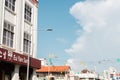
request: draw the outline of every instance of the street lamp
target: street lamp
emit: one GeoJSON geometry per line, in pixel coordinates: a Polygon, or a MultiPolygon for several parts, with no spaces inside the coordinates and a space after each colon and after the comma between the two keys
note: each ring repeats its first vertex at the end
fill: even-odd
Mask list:
{"type": "Polygon", "coordinates": [[[50,28],[45,31],[52,31],[54,30],[50,28]]]}
{"type": "MultiPolygon", "coordinates": [[[[27,68],[27,75],[26,78],[27,76],[26,80],[29,80],[29,72],[30,60],[30,53],[29,52],[27,58],[28,56],[27,68]]],[[[54,30],[51,28],[47,28],[49,29],[41,30],[36,30],[39,31],[45,31],[50,32],[54,30]]],[[[34,50],[32,46],[32,54],[34,50]]]]}
{"type": "Polygon", "coordinates": [[[52,28],[48,28],[46,29],[36,29],[38,30],[33,29],[33,31],[45,31],[50,32],[54,30],[52,28]]]}

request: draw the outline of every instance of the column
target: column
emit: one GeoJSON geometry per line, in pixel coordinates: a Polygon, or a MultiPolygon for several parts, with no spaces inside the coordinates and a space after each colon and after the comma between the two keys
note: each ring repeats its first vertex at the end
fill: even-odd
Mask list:
{"type": "Polygon", "coordinates": [[[36,69],[33,69],[33,73],[31,77],[30,76],[30,80],[38,80],[36,72],[36,69]]]}
{"type": "Polygon", "coordinates": [[[4,26],[3,27],[4,23],[4,17],[5,11],[4,13],[5,7],[5,0],[0,0],[0,44],[2,44],[3,34],[3,28],[4,26]]]}
{"type": "Polygon", "coordinates": [[[20,66],[19,65],[15,65],[15,68],[13,73],[12,74],[12,79],[10,80],[19,80],[19,68],[20,66]]]}

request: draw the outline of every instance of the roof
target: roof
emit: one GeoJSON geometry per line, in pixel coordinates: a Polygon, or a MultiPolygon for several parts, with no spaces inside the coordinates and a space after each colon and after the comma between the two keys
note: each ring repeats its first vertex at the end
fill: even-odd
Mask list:
{"type": "Polygon", "coordinates": [[[94,73],[96,72],[91,70],[85,69],[84,69],[80,72],[83,73],[94,73]]]}
{"type": "Polygon", "coordinates": [[[83,73],[88,73],[91,72],[87,69],[84,69],[80,72],[83,73]]]}
{"type": "Polygon", "coordinates": [[[70,66],[41,66],[41,68],[35,71],[38,72],[65,72],[70,70],[70,66]]]}

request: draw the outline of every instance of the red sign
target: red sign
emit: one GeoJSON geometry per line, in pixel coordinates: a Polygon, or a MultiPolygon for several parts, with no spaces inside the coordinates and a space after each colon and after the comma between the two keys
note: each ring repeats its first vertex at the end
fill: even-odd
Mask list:
{"type": "Polygon", "coordinates": [[[8,50],[2,49],[0,47],[0,60],[2,60],[12,62],[12,57],[13,59],[12,55],[13,57],[13,53],[9,52],[8,50]]]}
{"type": "Polygon", "coordinates": [[[40,68],[41,66],[41,61],[37,59],[33,58],[30,58],[30,66],[36,68],[40,68]]]}
{"type": "MultiPolygon", "coordinates": [[[[28,60],[28,56],[23,55],[18,53],[9,51],[5,49],[0,48],[0,60],[14,63],[21,65],[27,65],[28,60]]],[[[41,65],[40,60],[38,60],[34,58],[31,58],[30,56],[30,65],[31,67],[40,68],[41,65]]]]}
{"type": "Polygon", "coordinates": [[[11,62],[15,63],[20,64],[26,65],[28,60],[27,61],[27,56],[26,56],[13,52],[3,49],[0,48],[0,60],[11,62]]]}
{"type": "Polygon", "coordinates": [[[13,54],[12,59],[14,63],[25,65],[27,64],[28,60],[27,56],[26,56],[13,52],[13,54]]]}

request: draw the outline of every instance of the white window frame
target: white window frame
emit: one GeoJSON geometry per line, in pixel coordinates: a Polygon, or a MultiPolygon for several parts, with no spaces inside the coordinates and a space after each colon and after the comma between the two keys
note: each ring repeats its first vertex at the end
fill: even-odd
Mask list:
{"type": "Polygon", "coordinates": [[[32,18],[32,7],[26,3],[25,2],[24,14],[24,18],[26,21],[31,22],[32,18]]]}
{"type": "Polygon", "coordinates": [[[13,47],[14,37],[14,26],[11,24],[5,21],[4,23],[3,34],[3,44],[10,47],[13,47]]]}
{"type": "Polygon", "coordinates": [[[17,0],[5,0],[5,7],[6,7],[10,10],[14,12],[15,10],[15,1],[17,0]]]}
{"type": "Polygon", "coordinates": [[[23,46],[23,51],[26,53],[30,53],[31,51],[31,35],[29,33],[25,32],[24,31],[24,35],[23,46]]]}

